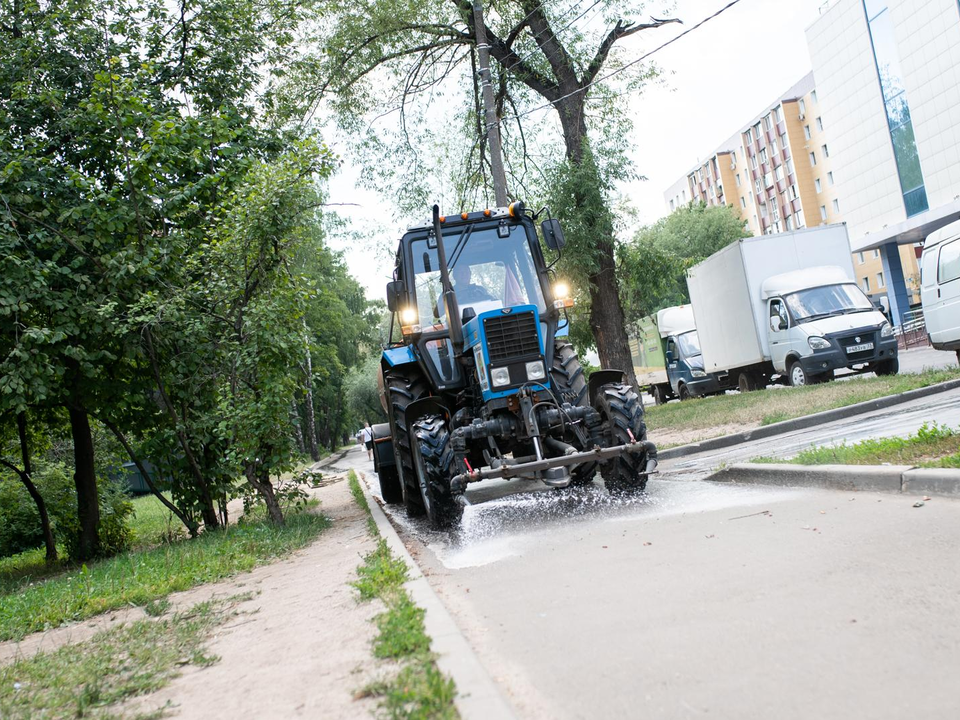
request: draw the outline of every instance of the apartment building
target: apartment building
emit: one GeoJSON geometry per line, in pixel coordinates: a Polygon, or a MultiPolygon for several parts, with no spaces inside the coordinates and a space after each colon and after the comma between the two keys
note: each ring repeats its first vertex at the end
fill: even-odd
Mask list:
{"type": "MultiPolygon", "coordinates": [[[[665,197],[670,212],[688,202],[704,202],[711,206],[725,204],[736,208],[754,236],[845,221],[829,138],[829,121],[824,116],[815,85],[813,73],[809,73],[755,117],[736,134],[667,190],[665,197]]],[[[886,304],[887,286],[880,252],[854,253],[854,266],[860,286],[876,302],[886,304]]],[[[916,293],[915,301],[919,302],[919,272],[914,247],[904,246],[901,251],[902,267],[916,293]]]]}
{"type": "Polygon", "coordinates": [[[879,254],[883,276],[895,321],[906,311],[917,282],[911,255],[932,231],[960,218],[960,2],[956,0],[833,0],[805,32],[822,107],[842,216],[848,227],[856,264],[862,252],[867,264],[879,254]]]}

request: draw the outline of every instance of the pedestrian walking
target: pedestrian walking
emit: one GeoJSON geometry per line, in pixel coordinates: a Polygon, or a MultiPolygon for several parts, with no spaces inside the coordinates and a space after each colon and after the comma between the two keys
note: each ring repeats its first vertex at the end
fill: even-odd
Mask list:
{"type": "Polygon", "coordinates": [[[361,431],[361,439],[367,450],[368,460],[372,461],[373,457],[373,432],[369,422],[366,422],[364,427],[361,431]]]}

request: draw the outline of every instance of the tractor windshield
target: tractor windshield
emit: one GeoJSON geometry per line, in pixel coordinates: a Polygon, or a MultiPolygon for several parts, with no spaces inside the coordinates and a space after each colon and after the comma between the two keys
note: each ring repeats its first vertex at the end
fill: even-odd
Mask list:
{"type": "MultiPolygon", "coordinates": [[[[468,225],[443,236],[450,275],[461,312],[468,307],[478,314],[491,310],[522,305],[536,305],[541,313],[545,312],[545,302],[527,235],[523,225],[511,225],[509,237],[499,237],[497,226],[491,226],[481,229],[468,225]]],[[[437,252],[425,238],[411,242],[412,257],[414,266],[416,299],[421,325],[426,333],[430,327],[440,330],[446,327],[446,322],[437,252]]]]}

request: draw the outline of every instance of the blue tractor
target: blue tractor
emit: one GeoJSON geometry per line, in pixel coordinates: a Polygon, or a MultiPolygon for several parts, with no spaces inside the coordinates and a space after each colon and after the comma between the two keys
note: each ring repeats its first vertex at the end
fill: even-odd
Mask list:
{"type": "MultiPolygon", "coordinates": [[[[393,280],[387,287],[387,305],[392,314],[391,341],[382,354],[380,395],[389,422],[374,426],[375,467],[385,503],[403,503],[410,517],[426,515],[434,528],[455,527],[462,514],[468,484],[494,478],[533,478],[555,488],[590,484],[599,468],[609,493],[619,495],[641,493],[656,467],[656,447],[647,441],[641,401],[620,370],[596,369],[587,380],[567,335],[567,309],[574,305],[568,287],[555,279],[544,258],[536,228],[537,216],[517,201],[510,206],[444,217],[434,205],[432,222],[410,228],[400,241],[393,280]]],[[[565,242],[558,221],[549,218],[540,224],[545,245],[559,254],[565,242]]]]}

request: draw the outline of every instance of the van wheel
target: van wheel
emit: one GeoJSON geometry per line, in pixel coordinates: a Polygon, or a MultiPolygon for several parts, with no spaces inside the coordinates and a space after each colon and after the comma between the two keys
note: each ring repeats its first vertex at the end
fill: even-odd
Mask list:
{"type": "Polygon", "coordinates": [[[881,376],[897,375],[899,371],[899,358],[893,358],[893,359],[882,361],[877,363],[875,371],[876,375],[881,376]]]}
{"type": "Polygon", "coordinates": [[[758,389],[757,381],[753,373],[745,371],[739,374],[738,379],[738,388],[741,393],[745,393],[754,391],[758,389]]]}
{"type": "Polygon", "coordinates": [[[678,395],[681,402],[687,400],[691,399],[692,397],[688,388],[685,384],[680,384],[678,387],[678,395]]]}
{"type": "Polygon", "coordinates": [[[956,352],[958,363],[959,365],[960,363],[960,350],[957,350],[956,352]]]}
{"type": "MultiPolygon", "coordinates": [[[[663,390],[659,385],[653,385],[650,392],[656,405],[660,406],[666,403],[667,399],[663,390]]],[[[960,361],[960,351],[958,351],[958,361],[960,361]]]]}
{"type": "Polygon", "coordinates": [[[790,367],[788,379],[789,379],[789,384],[794,387],[799,387],[812,384],[805,371],[802,365],[799,361],[795,361],[790,367]]]}

